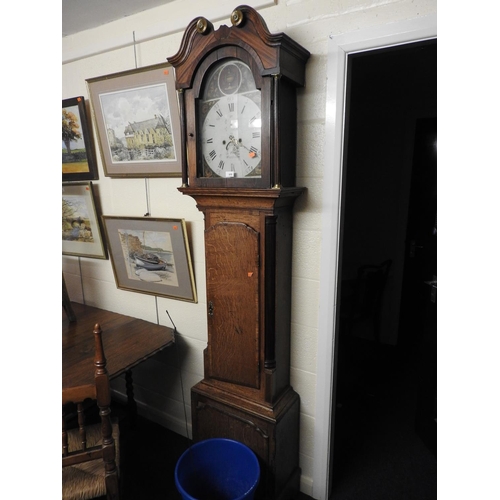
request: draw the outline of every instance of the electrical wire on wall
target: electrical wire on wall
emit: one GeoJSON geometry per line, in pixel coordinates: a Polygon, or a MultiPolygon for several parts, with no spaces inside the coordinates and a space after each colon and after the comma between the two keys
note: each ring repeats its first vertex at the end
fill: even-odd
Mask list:
{"type": "MultiPolygon", "coordinates": [[[[145,186],[146,208],[146,212],[143,217],[147,217],[151,216],[150,201],[149,178],[144,178],[145,186]]],[[[135,69],[138,69],[137,58],[136,40],[135,35],[135,31],[133,31],[133,43],[134,55],[135,69]]],[[[159,318],[158,305],[157,296],[155,296],[155,304],[157,320],[157,324],[159,324],[159,318]]]]}
{"type": "Polygon", "coordinates": [[[143,215],[146,217],[150,216],[150,200],[149,183],[149,179],[147,178],[145,178],[145,184],[146,204],[147,209],[146,213],[143,215]]]}
{"type": "Polygon", "coordinates": [[[138,68],[137,61],[136,45],[135,32],[134,30],[133,33],[133,43],[134,53],[135,65],[135,69],[137,69],[138,68]]]}
{"type": "MultiPolygon", "coordinates": [[[[149,184],[149,179],[145,177],[145,188],[146,200],[147,210],[144,216],[146,216],[144,217],[150,216],[150,205],[149,184]]],[[[133,31],[133,43],[134,55],[135,69],[138,69],[137,58],[136,40],[135,35],[135,31],[133,31]]],[[[158,315],[158,310],[157,312],[157,317],[158,315]]]]}
{"type": "MultiPolygon", "coordinates": [[[[189,430],[184,388],[183,384],[182,373],[177,341],[177,329],[167,309],[165,311],[173,327],[174,341],[174,347],[176,354],[177,369],[179,373],[180,382],[181,386],[182,400],[184,416],[186,436],[189,440],[189,430]]],[[[143,217],[151,217],[150,197],[149,178],[144,178],[145,184],[146,212],[143,217]]],[[[138,69],[137,58],[135,31],[133,31],[133,43],[134,51],[135,69],[138,69]]],[[[155,294],[155,303],[157,324],[160,325],[158,303],[158,298],[155,294]]]]}

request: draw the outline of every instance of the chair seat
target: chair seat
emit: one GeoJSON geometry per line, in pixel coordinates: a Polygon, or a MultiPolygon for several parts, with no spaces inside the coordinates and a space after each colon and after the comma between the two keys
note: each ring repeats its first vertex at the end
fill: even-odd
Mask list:
{"type": "MultiPolygon", "coordinates": [[[[105,474],[105,466],[102,459],[98,459],[62,468],[62,496],[63,500],[84,500],[106,495],[105,474]]],[[[101,444],[102,440],[101,429],[101,423],[86,427],[87,435],[87,448],[101,444]]],[[[81,449],[78,428],[68,430],[68,442],[69,452],[75,451],[81,449]]],[[[119,473],[119,459],[120,455],[119,450],[119,428],[118,421],[113,418],[112,426],[116,452],[116,465],[119,473]]]]}

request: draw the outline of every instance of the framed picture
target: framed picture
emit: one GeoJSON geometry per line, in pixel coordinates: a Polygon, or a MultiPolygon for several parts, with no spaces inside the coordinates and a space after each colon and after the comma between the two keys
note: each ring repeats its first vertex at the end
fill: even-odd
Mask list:
{"type": "Polygon", "coordinates": [[[100,219],[97,214],[94,198],[93,187],[91,182],[79,183],[63,184],[62,189],[62,253],[66,255],[70,255],[104,259],[107,259],[107,254],[106,247],[103,240],[100,223],[100,219]]]}
{"type": "Polygon", "coordinates": [[[181,154],[180,121],[173,68],[167,63],[95,78],[87,79],[87,83],[104,167],[105,175],[111,177],[168,177],[181,176],[181,154]]]}
{"type": "Polygon", "coordinates": [[[143,217],[138,218],[130,217],[103,216],[104,226],[109,249],[116,283],[118,288],[126,290],[167,297],[186,301],[197,302],[197,297],[185,223],[184,219],[166,219],[143,217]]]}
{"type": "Polygon", "coordinates": [[[98,179],[98,173],[95,155],[90,130],[88,123],[84,97],[81,96],[62,100],[62,182],[75,181],[94,180],[98,179]]]}

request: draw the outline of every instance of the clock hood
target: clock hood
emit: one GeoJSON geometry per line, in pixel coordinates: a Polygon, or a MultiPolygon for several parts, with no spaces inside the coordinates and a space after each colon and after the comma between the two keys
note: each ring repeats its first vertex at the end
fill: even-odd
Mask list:
{"type": "Polygon", "coordinates": [[[303,86],[305,82],[305,63],[311,54],[284,33],[271,34],[262,16],[253,8],[245,5],[241,5],[234,9],[230,17],[232,24],[231,28],[223,24],[215,31],[212,23],[203,17],[197,17],[190,22],[186,29],[178,53],[166,59],[176,69],[176,85],[178,90],[192,87],[194,75],[202,59],[214,50],[224,45],[240,47],[250,53],[255,59],[259,61],[262,68],[262,75],[268,75],[279,74],[283,77],[287,78],[297,86],[303,86]]]}

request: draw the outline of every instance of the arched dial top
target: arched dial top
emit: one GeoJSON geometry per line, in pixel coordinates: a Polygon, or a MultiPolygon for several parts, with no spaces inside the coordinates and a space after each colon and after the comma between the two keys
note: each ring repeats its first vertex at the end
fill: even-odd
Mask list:
{"type": "Polygon", "coordinates": [[[241,60],[234,58],[226,58],[216,62],[207,73],[197,105],[198,127],[200,132],[199,149],[199,172],[202,177],[245,178],[261,178],[261,129],[262,125],[261,106],[261,91],[257,89],[250,67],[241,60]]]}

